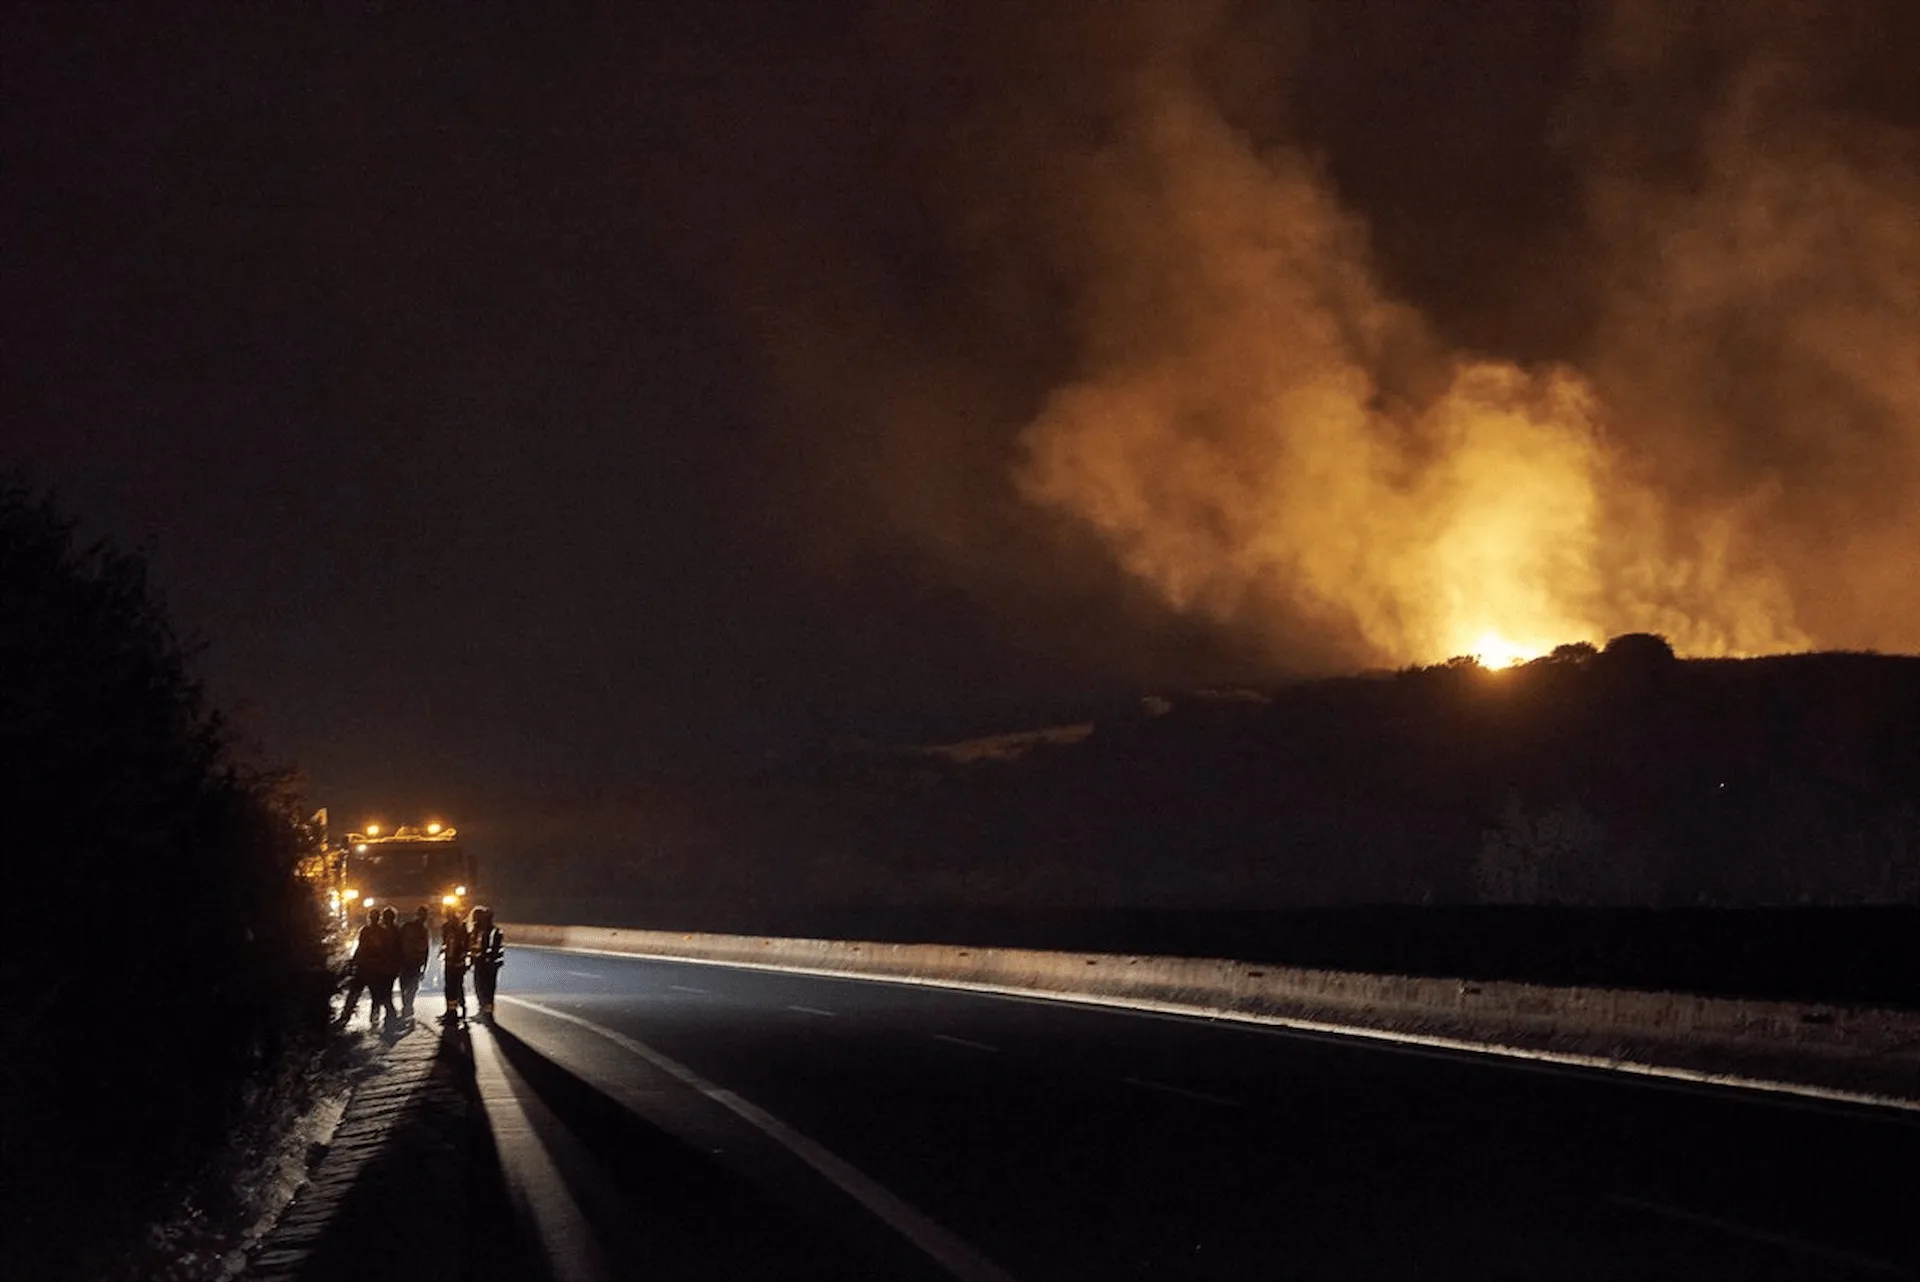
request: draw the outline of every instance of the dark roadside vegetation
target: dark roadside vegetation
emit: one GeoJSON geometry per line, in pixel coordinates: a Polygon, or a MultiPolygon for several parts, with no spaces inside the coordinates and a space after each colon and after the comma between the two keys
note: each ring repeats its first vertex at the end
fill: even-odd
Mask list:
{"type": "Polygon", "coordinates": [[[1152,699],[1063,733],[892,752],[857,745],[727,784],[651,789],[592,815],[530,857],[500,861],[501,897],[516,918],[690,929],[1235,957],[1281,964],[1874,1004],[1920,1005],[1920,658],[1832,652],[1747,660],[1678,660],[1661,638],[1635,633],[1497,672],[1464,661],[1398,672],[1152,699]]]}
{"type": "Polygon", "coordinates": [[[236,1213],[225,1201],[242,1196],[231,1171],[263,1100],[295,1091],[325,1032],[329,986],[315,904],[295,873],[309,842],[285,780],[244,767],[190,671],[190,656],[148,584],[140,557],[78,540],[73,522],[23,483],[0,480],[0,800],[7,874],[15,900],[0,966],[0,987],[11,1003],[0,1065],[5,1205],[0,1274],[23,1279],[171,1277],[187,1244],[150,1240],[147,1226],[191,1203],[210,1223],[236,1213]]]}

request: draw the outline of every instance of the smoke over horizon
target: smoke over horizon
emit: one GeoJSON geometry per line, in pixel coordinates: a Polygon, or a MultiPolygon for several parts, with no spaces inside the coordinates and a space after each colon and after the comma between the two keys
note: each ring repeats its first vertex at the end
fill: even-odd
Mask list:
{"type": "Polygon", "coordinates": [[[1029,612],[1050,633],[1103,630],[1089,599],[1125,595],[1127,583],[1282,669],[1422,663],[1470,652],[1498,661],[1629,631],[1660,632],[1688,655],[1758,654],[1810,647],[1920,651],[1920,602],[1902,590],[1920,535],[1920,266],[1920,110],[1890,59],[1885,24],[1915,26],[1895,5],[1570,5],[1456,15],[1452,6],[1075,5],[877,6],[849,29],[793,34],[807,53],[735,121],[737,167],[702,173],[681,226],[727,274],[737,315],[766,355],[768,412],[789,418],[800,522],[828,561],[912,549],[1000,610],[1029,612]]]}

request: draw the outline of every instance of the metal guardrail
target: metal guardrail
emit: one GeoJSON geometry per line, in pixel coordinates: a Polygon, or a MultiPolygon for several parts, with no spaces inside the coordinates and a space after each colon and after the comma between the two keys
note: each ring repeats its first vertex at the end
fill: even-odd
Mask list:
{"type": "Polygon", "coordinates": [[[1646,992],[1303,969],[1216,959],[737,935],[545,924],[508,925],[515,943],[988,990],[997,992],[1136,1006],[1221,1018],[1318,1026],[1477,1049],[1574,1048],[1566,1059],[1603,1067],[1628,1058],[1685,1061],[1682,1051],[1716,1048],[1764,1056],[1772,1069],[1799,1058],[1809,1080],[1866,1078],[1876,1084],[1875,1094],[1920,1099],[1920,1012],[1646,992]]]}

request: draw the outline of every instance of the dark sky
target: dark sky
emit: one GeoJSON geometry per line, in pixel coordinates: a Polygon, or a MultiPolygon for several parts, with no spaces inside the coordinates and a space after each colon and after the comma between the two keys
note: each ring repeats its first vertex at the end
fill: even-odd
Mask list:
{"type": "Polygon", "coordinates": [[[1604,548],[1647,545],[1636,570],[1588,550],[1584,594],[1541,625],[1658,626],[1701,649],[1920,644],[1915,612],[1884,603],[1916,528],[1898,489],[1920,474],[1920,373],[1902,362],[1915,304],[1913,21],[1912,6],[1505,3],[772,3],[528,7],[8,6],[0,20],[5,188],[3,465],[22,465],[96,532],[147,548],[180,624],[209,642],[203,671],[265,757],[302,765],[320,804],[475,813],[863,735],[894,740],[1012,727],[1150,689],[1445,657],[1424,548],[1453,546],[1419,505],[1355,549],[1356,516],[1418,491],[1431,460],[1473,456],[1431,408],[1473,360],[1501,361],[1536,416],[1563,364],[1619,409],[1595,429],[1624,453],[1591,488],[1604,548]],[[1394,455],[1376,489],[1323,512],[1311,453],[1275,403],[1335,383],[1394,455]],[[1759,248],[1712,260],[1720,226],[1748,225],[1785,262],[1748,274],[1759,248]],[[1777,360],[1816,325],[1851,336],[1812,369],[1777,360]],[[1198,404],[1167,385],[1226,386],[1269,363],[1292,373],[1198,404]],[[1674,420],[1672,388],[1744,387],[1674,420]],[[1795,174],[1823,177],[1826,213],[1794,212],[1795,174]],[[1784,372],[1757,390],[1729,352],[1784,372]]]}

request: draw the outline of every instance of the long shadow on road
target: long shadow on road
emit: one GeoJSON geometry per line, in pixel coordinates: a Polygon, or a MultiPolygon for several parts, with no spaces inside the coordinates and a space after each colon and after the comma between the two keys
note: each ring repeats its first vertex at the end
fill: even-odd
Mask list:
{"type": "MultiPolygon", "coordinates": [[[[360,1282],[372,1276],[406,1277],[411,1282],[515,1282],[542,1277],[542,1270],[513,1229],[511,1206],[475,1080],[473,1050],[466,1030],[420,1024],[388,1043],[388,1082],[376,1077],[361,1086],[349,1116],[360,1120],[357,1134],[339,1136],[320,1177],[338,1161],[337,1177],[351,1183],[305,1255],[290,1272],[301,1282],[360,1282]],[[397,1042],[414,1036],[439,1038],[424,1072],[397,1042]],[[410,1058],[414,1071],[402,1071],[410,1058]]],[[[279,1275],[265,1259],[255,1275],[279,1275]]]]}
{"type": "Polygon", "coordinates": [[[717,1157],[648,1121],[586,1080],[546,1056],[503,1026],[490,1029],[503,1058],[563,1129],[577,1157],[571,1162],[561,1145],[554,1154],[617,1277],[771,1279],[923,1278],[944,1276],[914,1251],[887,1237],[876,1243],[850,1241],[799,1212],[717,1157]],[[578,1153],[590,1159],[595,1171],[579,1171],[578,1153]]]}

